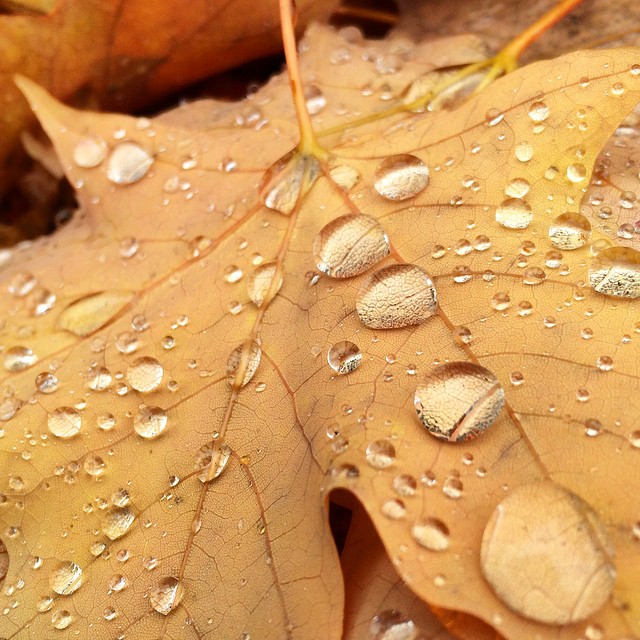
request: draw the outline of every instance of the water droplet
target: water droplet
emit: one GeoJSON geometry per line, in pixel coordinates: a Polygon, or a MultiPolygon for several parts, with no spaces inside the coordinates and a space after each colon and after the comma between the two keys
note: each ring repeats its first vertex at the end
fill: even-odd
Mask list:
{"type": "Polygon", "coordinates": [[[65,406],[56,408],[53,412],[48,414],[47,421],[47,426],[50,432],[54,435],[61,438],[69,438],[74,436],[80,431],[82,423],[80,414],[72,407],[65,406]]]}
{"type": "Polygon", "coordinates": [[[47,289],[45,288],[38,287],[30,293],[27,299],[27,306],[31,315],[37,317],[44,315],[53,308],[57,296],[47,289]]]}
{"type": "Polygon", "coordinates": [[[35,384],[38,390],[42,393],[48,394],[52,393],[56,391],[58,387],[58,378],[54,374],[47,372],[42,372],[36,377],[35,384]]]}
{"type": "Polygon", "coordinates": [[[447,526],[439,519],[428,517],[420,520],[415,523],[411,529],[411,533],[415,541],[423,547],[433,551],[444,551],[449,547],[450,541],[450,532],[447,526]]]}
{"type": "Polygon", "coordinates": [[[104,460],[99,456],[90,454],[84,459],[83,466],[84,469],[87,474],[93,477],[98,477],[104,474],[106,467],[104,460]]]}
{"type": "Polygon", "coordinates": [[[5,369],[11,372],[18,372],[33,366],[38,360],[37,356],[30,348],[22,346],[17,346],[9,349],[5,352],[4,359],[4,365],[5,369]]]}
{"type": "Polygon", "coordinates": [[[116,347],[119,352],[125,354],[129,354],[134,352],[138,349],[140,345],[140,341],[136,335],[130,332],[123,332],[118,335],[116,339],[116,347]]]}
{"type": "Polygon", "coordinates": [[[107,431],[113,429],[115,425],[115,417],[111,414],[107,413],[98,415],[96,419],[98,428],[103,429],[101,430],[107,431]]]}
{"type": "Polygon", "coordinates": [[[530,118],[535,122],[541,122],[547,119],[549,112],[549,108],[544,102],[540,101],[536,101],[530,105],[528,113],[530,118]]]}
{"type": "Polygon", "coordinates": [[[304,89],[304,94],[307,110],[310,115],[315,115],[321,111],[326,106],[327,102],[326,98],[320,89],[314,85],[307,85],[304,89]]]}
{"type": "Polygon", "coordinates": [[[567,212],[557,217],[549,228],[549,236],[552,244],[559,249],[568,250],[578,249],[584,245],[590,236],[591,226],[589,222],[583,215],[573,212],[567,212]]]}
{"type": "MultiPolygon", "coordinates": [[[[524,270],[523,277],[523,283],[529,285],[537,285],[542,283],[546,278],[546,274],[541,268],[537,267],[529,267],[524,270]]],[[[523,303],[520,303],[521,308],[523,303]]]]}
{"type": "Polygon", "coordinates": [[[607,372],[612,370],[614,365],[613,360],[610,356],[602,355],[597,358],[596,362],[596,366],[598,370],[603,372],[607,372]]]}
{"type": "Polygon", "coordinates": [[[342,216],[329,222],[319,233],[314,242],[313,251],[318,269],[331,277],[340,278],[352,277],[365,271],[389,254],[389,241],[387,235],[382,227],[375,218],[363,214],[342,216]]]}
{"type": "Polygon", "coordinates": [[[597,611],[610,596],[614,586],[616,570],[612,561],[613,549],[604,526],[595,513],[581,498],[551,482],[546,481],[516,487],[495,509],[484,531],[481,550],[481,565],[484,576],[498,596],[513,610],[526,617],[543,623],[556,625],[574,623],[585,619],[597,611]]]}
{"type": "Polygon", "coordinates": [[[533,157],[534,153],[534,148],[529,142],[523,142],[516,145],[515,150],[515,155],[518,160],[522,162],[526,162],[530,161],[533,157]]]}
{"type": "Polygon", "coordinates": [[[105,367],[101,366],[92,366],[87,373],[86,385],[91,389],[95,391],[104,391],[110,387],[112,380],[111,372],[105,367]]]}
{"type": "Polygon", "coordinates": [[[387,500],[382,504],[381,511],[384,516],[393,520],[398,520],[404,518],[406,514],[406,506],[402,500],[396,498],[392,498],[387,500]]]}
{"type": "Polygon", "coordinates": [[[52,590],[61,595],[68,595],[73,593],[81,586],[83,579],[83,572],[80,566],[71,561],[63,561],[57,563],[52,569],[49,575],[49,583],[52,590]]]}
{"type": "Polygon", "coordinates": [[[397,264],[377,270],[360,292],[355,306],[361,321],[369,328],[378,329],[391,329],[420,324],[436,313],[437,308],[436,291],[433,283],[426,271],[416,265],[406,264],[397,264]]]}
{"type": "Polygon", "coordinates": [[[459,477],[453,476],[449,476],[443,484],[442,491],[448,498],[456,500],[462,497],[464,487],[462,482],[459,477]]]}
{"type": "Polygon", "coordinates": [[[282,286],[283,280],[282,272],[276,261],[264,263],[255,268],[249,277],[247,283],[248,295],[257,307],[269,304],[277,294],[282,286]]]}
{"type": "Polygon", "coordinates": [[[142,405],[138,413],[135,415],[133,425],[136,432],[141,436],[145,438],[150,439],[157,437],[163,432],[167,425],[168,419],[166,412],[159,407],[142,405]]]}
{"type": "Polygon", "coordinates": [[[530,224],[533,218],[532,210],[529,204],[524,200],[517,198],[510,198],[503,201],[496,210],[495,217],[497,222],[506,228],[515,229],[520,229],[527,228],[530,224]]]}
{"type": "Polygon", "coordinates": [[[346,165],[335,165],[330,170],[330,177],[338,186],[347,191],[354,187],[360,179],[360,175],[357,170],[350,166],[346,165]]]}
{"type": "Polygon", "coordinates": [[[36,286],[37,282],[36,278],[29,272],[21,271],[14,274],[11,279],[8,286],[8,291],[14,296],[20,298],[27,296],[33,289],[36,286]]]}
{"type": "Polygon", "coordinates": [[[105,535],[113,541],[125,535],[133,524],[135,517],[133,512],[128,506],[120,507],[116,506],[109,509],[104,515],[102,519],[102,530],[105,535]]]}
{"type": "Polygon", "coordinates": [[[393,479],[392,486],[395,492],[402,496],[411,496],[415,495],[417,487],[417,481],[411,474],[400,474],[393,479]]]}
{"type": "Polygon", "coordinates": [[[492,296],[490,303],[492,307],[497,311],[503,311],[509,308],[511,304],[510,296],[505,292],[498,292],[492,296]]]}
{"type": "Polygon", "coordinates": [[[362,359],[362,354],[358,346],[352,342],[348,341],[341,341],[334,344],[328,352],[327,358],[330,366],[335,372],[342,375],[352,372],[360,366],[362,359]]]}
{"type": "Polygon", "coordinates": [[[228,445],[216,442],[208,444],[201,448],[196,457],[196,468],[201,470],[198,477],[202,483],[209,482],[219,477],[224,470],[228,462],[232,452],[231,448],[228,445]]]}
{"type": "Polygon", "coordinates": [[[137,144],[132,142],[123,142],[115,147],[108,159],[106,173],[108,179],[112,182],[118,184],[131,184],[140,180],[148,171],[154,161],[149,151],[137,144]]]}
{"type": "Polygon", "coordinates": [[[383,469],[388,467],[393,464],[396,456],[396,452],[392,443],[386,439],[380,439],[370,443],[366,450],[366,460],[371,466],[377,469],[383,469]]]}
{"type": "Polygon", "coordinates": [[[149,592],[149,600],[152,606],[155,610],[163,615],[167,615],[179,605],[184,595],[184,588],[178,579],[174,577],[165,577],[159,582],[158,586],[151,588],[149,592]]]}
{"type": "Polygon", "coordinates": [[[490,371],[479,365],[469,362],[451,362],[437,367],[419,384],[415,393],[414,403],[419,419],[428,432],[438,438],[456,442],[464,441],[477,436],[493,424],[501,410],[504,403],[504,392],[497,379],[490,371]]]}
{"type": "Polygon", "coordinates": [[[429,168],[418,158],[407,153],[386,158],[378,167],[374,176],[374,189],[382,196],[393,201],[402,201],[413,197],[426,188],[429,182],[429,168]]]}
{"type": "Polygon", "coordinates": [[[256,341],[250,340],[235,348],[228,357],[226,369],[227,378],[232,387],[240,388],[245,386],[253,377],[259,365],[262,353],[260,344],[256,341]]]}
{"type": "Polygon", "coordinates": [[[87,137],[79,140],[73,149],[72,156],[73,160],[77,166],[84,168],[93,168],[99,166],[104,160],[107,154],[108,148],[107,143],[103,138],[87,137]]]}
{"type": "Polygon", "coordinates": [[[589,271],[589,283],[594,290],[605,295],[630,298],[640,297],[640,252],[626,247],[612,247],[601,250],[593,259],[589,271]]]}
{"type": "Polygon", "coordinates": [[[287,154],[271,166],[264,175],[259,191],[262,200],[267,207],[271,209],[287,215],[291,213],[302,195],[307,192],[319,175],[320,169],[318,161],[313,156],[305,156],[295,151],[287,154]]]}
{"type": "Polygon", "coordinates": [[[505,188],[505,195],[514,198],[524,198],[530,190],[530,183],[526,179],[522,178],[515,178],[508,183],[505,188]]]}
{"type": "Polygon", "coordinates": [[[369,635],[372,640],[416,640],[419,632],[413,621],[398,611],[390,609],[391,610],[385,610],[374,616],[371,620],[369,628],[369,635]]]}
{"type": "Polygon", "coordinates": [[[129,367],[127,371],[127,379],[132,388],[140,392],[148,393],[158,388],[162,380],[164,371],[162,365],[154,358],[147,356],[143,356],[135,360],[129,367]]]}
{"type": "Polygon", "coordinates": [[[226,267],[223,272],[223,276],[224,280],[228,283],[236,283],[242,278],[243,274],[242,269],[236,265],[231,264],[226,267]]]}
{"type": "Polygon", "coordinates": [[[74,619],[72,615],[69,611],[65,610],[57,610],[52,613],[51,622],[54,628],[60,630],[64,630],[70,626],[74,619]]]}
{"type": "Polygon", "coordinates": [[[62,311],[58,317],[57,324],[59,328],[78,336],[85,336],[92,333],[106,324],[129,303],[133,296],[132,292],[114,291],[106,291],[88,295],[73,302],[62,311]]]}
{"type": "Polygon", "coordinates": [[[583,164],[579,163],[575,163],[568,166],[566,172],[567,177],[571,182],[576,183],[582,182],[586,178],[587,174],[587,169],[583,164]]]}

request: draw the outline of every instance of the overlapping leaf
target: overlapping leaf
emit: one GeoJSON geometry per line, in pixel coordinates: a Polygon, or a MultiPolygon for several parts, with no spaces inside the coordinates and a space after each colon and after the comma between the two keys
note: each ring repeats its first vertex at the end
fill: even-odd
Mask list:
{"type": "MultiPolygon", "coordinates": [[[[83,215],[56,235],[15,251],[5,269],[5,351],[25,346],[34,353],[11,351],[5,385],[1,515],[10,562],[3,595],[8,613],[0,624],[0,636],[43,637],[67,623],[57,637],[187,637],[338,638],[342,632],[342,587],[338,561],[326,522],[324,503],[331,488],[346,487],[362,501],[404,583],[429,603],[478,615],[509,638],[574,638],[586,632],[629,638],[638,633],[638,541],[634,538],[636,474],[637,302],[600,295],[588,288],[589,248],[563,253],[559,264],[548,259],[550,221],[578,205],[599,149],[640,96],[637,50],[580,53],[521,69],[451,113],[399,114],[320,139],[333,154],[326,169],[344,167],[359,180],[347,193],[322,174],[290,217],[264,207],[257,190],[266,169],[295,145],[298,133],[282,77],[239,106],[205,101],[151,121],[70,111],[30,85],[27,92],[78,191],[83,215]],[[510,491],[545,478],[583,497],[597,513],[615,547],[618,576],[612,597],[586,621],[563,627],[536,623],[509,609],[490,589],[480,572],[480,541],[491,512],[510,491]],[[365,328],[353,309],[371,274],[341,281],[317,275],[311,246],[319,230],[335,217],[358,210],[379,219],[394,247],[385,265],[401,260],[424,267],[434,279],[441,310],[419,326],[387,330],[365,328]],[[416,386],[437,364],[450,360],[479,362],[499,377],[508,405],[488,432],[474,442],[455,445],[435,440],[421,427],[412,404],[416,386]],[[154,161],[147,174],[133,185],[112,184],[104,168],[80,168],[73,153],[86,138],[106,140],[111,154],[124,139],[148,150],[154,161]],[[402,204],[382,198],[371,185],[382,160],[408,152],[430,167],[430,184],[402,204]],[[507,185],[515,179],[527,180],[534,222],[523,231],[503,229],[494,219],[507,185]],[[253,379],[235,392],[226,377],[230,352],[250,339],[261,340],[262,356],[253,379]],[[273,260],[283,274],[282,289],[266,309],[256,309],[247,290],[253,270],[273,260]],[[355,372],[338,377],[326,362],[327,351],[341,339],[357,343],[364,358],[355,372]],[[60,330],[59,315],[80,299],[98,301],[94,333],[78,335],[68,317],[60,330]],[[434,552],[415,542],[413,525],[429,517],[448,528],[447,547],[434,552]],[[66,596],[51,592],[62,563],[74,562],[82,569],[83,583],[66,596]],[[221,444],[229,447],[229,463],[217,478],[205,484],[198,478],[212,450],[223,459],[221,444]],[[167,426],[157,438],[142,438],[135,426],[151,411],[166,412],[167,426]],[[55,437],[46,424],[62,407],[80,431],[72,438],[55,437]],[[119,508],[129,508],[134,522],[112,541],[109,517],[119,508]],[[169,615],[158,613],[158,587],[174,588],[169,615]],[[385,469],[366,451],[378,440],[388,448],[385,469]],[[542,100],[548,113],[542,121],[529,113],[542,100]],[[162,367],[162,383],[156,389],[157,367],[139,357],[155,358],[162,367]],[[57,377],[57,389],[45,386],[47,371],[57,377]]],[[[332,127],[393,102],[419,73],[454,62],[438,47],[426,63],[404,43],[369,43],[315,29],[306,42],[302,71],[313,84],[318,127],[332,127]]],[[[547,508],[532,501],[532,517],[547,508]]]]}

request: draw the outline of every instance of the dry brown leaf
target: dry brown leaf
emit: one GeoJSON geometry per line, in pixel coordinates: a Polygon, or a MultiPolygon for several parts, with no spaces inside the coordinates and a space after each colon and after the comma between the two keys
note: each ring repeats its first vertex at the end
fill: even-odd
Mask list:
{"type": "MultiPolygon", "coordinates": [[[[597,154],[618,124],[640,99],[638,50],[579,53],[520,69],[453,112],[394,116],[323,137],[334,175],[356,179],[347,195],[322,174],[290,216],[263,207],[256,190],[266,170],[297,143],[297,131],[283,77],[241,105],[195,104],[152,121],[72,111],[28,83],[24,86],[77,191],[84,215],[54,235],[14,251],[4,268],[5,428],[0,444],[3,539],[11,561],[4,585],[0,635],[13,638],[47,637],[54,625],[67,627],[55,637],[339,638],[342,632],[342,591],[339,564],[324,514],[323,494],[344,486],[362,501],[403,581],[430,604],[471,613],[494,625],[507,638],[573,639],[587,634],[626,639],[638,634],[638,505],[637,301],[594,293],[588,286],[589,248],[549,255],[548,229],[555,216],[578,207],[597,154]],[[606,601],[583,621],[562,626],[538,623],[509,608],[490,588],[480,572],[480,540],[495,508],[503,504],[556,532],[559,518],[572,518],[556,540],[548,540],[543,557],[570,574],[569,586],[584,577],[572,557],[607,566],[610,554],[599,529],[615,546],[616,587],[603,582],[595,595],[606,601]],[[355,208],[379,220],[392,242],[392,254],[379,267],[401,259],[427,269],[435,283],[440,310],[419,326],[371,330],[354,311],[372,276],[318,279],[311,247],[323,226],[355,208]],[[420,424],[413,406],[415,387],[445,361],[479,362],[496,374],[508,405],[479,439],[454,445],[433,439],[420,424]],[[414,154],[430,169],[428,186],[420,164],[413,176],[424,189],[402,202],[382,198],[374,187],[381,163],[398,154],[414,154]],[[527,179],[533,220],[526,230],[505,229],[495,221],[496,208],[527,179]],[[86,296],[96,296],[96,332],[83,337],[57,329],[59,315],[86,296]],[[337,375],[326,362],[330,347],[346,339],[359,345],[361,364],[347,375],[337,375]],[[276,276],[263,291],[272,303],[257,311],[251,300],[267,268],[276,276]],[[106,303],[102,292],[138,292],[125,308],[106,303]],[[98,169],[85,167],[109,151],[98,169]]],[[[393,102],[418,74],[443,64],[392,40],[372,44],[318,28],[308,35],[302,65],[325,128],[393,102]]],[[[541,560],[503,578],[503,599],[531,615],[531,604],[510,600],[527,580],[560,607],[532,605],[535,616],[567,612],[557,585],[535,584],[541,560]]],[[[500,397],[496,381],[478,375],[442,405],[446,413],[465,399],[475,407],[463,427],[500,397]]],[[[508,516],[493,525],[509,551],[528,550],[533,543],[527,528],[508,516]]],[[[371,324],[402,324],[395,309],[383,318],[375,306],[368,309],[371,324]]],[[[387,175],[377,190],[398,194],[398,182],[387,175]]],[[[363,245],[347,240],[347,264],[363,245]]]]}
{"type": "MultiPolygon", "coordinates": [[[[279,20],[276,0],[200,0],[186,4],[176,0],[163,1],[161,11],[152,3],[142,0],[92,1],[58,0],[48,15],[0,15],[0,47],[3,52],[3,63],[0,69],[0,91],[3,107],[0,117],[0,184],[5,184],[9,172],[15,171],[15,155],[20,133],[32,120],[30,109],[13,82],[13,74],[20,73],[33,79],[59,98],[84,106],[130,110],[148,106],[159,98],[219,71],[280,50],[279,20]]],[[[300,23],[329,14],[334,3],[299,0],[300,23]]]]}

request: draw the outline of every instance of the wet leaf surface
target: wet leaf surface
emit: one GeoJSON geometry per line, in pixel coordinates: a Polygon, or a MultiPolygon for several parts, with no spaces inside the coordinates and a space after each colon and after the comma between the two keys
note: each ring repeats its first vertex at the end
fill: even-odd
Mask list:
{"type": "MultiPolygon", "coordinates": [[[[338,638],[342,635],[343,578],[324,510],[329,491],[344,487],[362,501],[401,579],[426,603],[479,616],[507,638],[633,637],[639,635],[637,468],[638,273],[632,260],[622,261],[596,243],[605,237],[594,225],[590,241],[573,250],[557,249],[548,234],[558,215],[578,210],[599,151],[640,97],[640,54],[634,49],[579,53],[522,68],[451,112],[397,114],[319,137],[330,158],[304,165],[299,198],[286,213],[266,207],[259,191],[265,173],[296,146],[297,134],[286,78],[279,77],[242,104],[197,102],[151,121],[69,110],[28,82],[24,89],[54,144],[81,203],[82,216],[53,236],[15,250],[4,265],[5,424],[0,446],[3,539],[10,559],[4,590],[0,635],[14,638],[55,637],[188,637],[338,638]],[[354,250],[375,251],[364,274],[335,279],[316,270],[315,237],[335,219],[348,214],[373,216],[389,237],[390,255],[355,237],[354,250]],[[536,595],[554,596],[539,578],[535,544],[558,529],[556,514],[570,513],[563,546],[546,547],[549,562],[571,585],[584,575],[577,554],[612,578],[591,583],[587,604],[573,592],[560,602],[563,624],[551,626],[536,595]],[[100,292],[136,292],[126,306],[101,305],[112,313],[85,335],[59,329],[59,316],[100,292]],[[478,438],[446,443],[424,429],[433,406],[448,408],[456,398],[455,412],[442,414],[478,438]],[[492,572],[491,535],[505,532],[520,563],[517,572],[492,572]],[[497,213],[509,197],[526,201],[533,214],[527,225],[503,226],[497,213]],[[107,141],[108,156],[95,167],[79,166],[74,152],[89,139],[107,141]],[[358,347],[362,360],[344,373],[331,366],[331,349],[347,341],[358,347]],[[412,287],[403,297],[383,282],[397,263],[409,265],[412,287]],[[401,200],[375,187],[390,158],[406,159],[393,165],[401,200]],[[415,390],[436,380],[444,392],[425,396],[418,417],[415,390]],[[463,363],[473,363],[474,383],[459,388],[456,372],[470,373],[463,363]],[[269,263],[274,265],[259,301],[252,293],[269,263]],[[416,164],[405,156],[415,156],[429,171],[416,190],[416,164]],[[546,494],[563,496],[553,510],[546,494]],[[321,170],[307,186],[311,164],[321,170]],[[329,176],[350,176],[346,187],[329,176]],[[526,574],[532,590],[518,590],[526,574]]],[[[395,40],[372,43],[315,27],[303,44],[303,73],[327,100],[314,117],[317,130],[332,128],[398,101],[416,76],[451,62],[448,42],[414,50],[395,40]]]]}

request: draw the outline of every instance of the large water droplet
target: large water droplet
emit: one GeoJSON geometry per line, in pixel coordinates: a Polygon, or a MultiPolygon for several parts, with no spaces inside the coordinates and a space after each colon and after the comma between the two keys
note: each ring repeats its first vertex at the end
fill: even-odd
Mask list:
{"type": "Polygon", "coordinates": [[[47,416],[47,426],[50,432],[54,435],[61,438],[69,438],[74,436],[80,431],[82,423],[80,414],[72,407],[65,406],[57,408],[47,416]]]}
{"type": "Polygon", "coordinates": [[[531,104],[528,112],[531,119],[535,122],[541,122],[547,119],[549,112],[549,108],[544,102],[540,101],[536,101],[531,104]]]}
{"type": "Polygon", "coordinates": [[[58,327],[78,336],[86,336],[107,324],[133,297],[132,292],[112,291],[105,291],[86,296],[70,304],[60,314],[57,321],[58,327]]]}
{"type": "Polygon", "coordinates": [[[320,168],[317,159],[311,156],[306,156],[295,151],[289,153],[277,161],[268,169],[263,178],[259,191],[262,200],[267,207],[284,214],[290,214],[298,201],[308,190],[316,180],[320,172],[320,168]]]}
{"type": "Polygon", "coordinates": [[[529,204],[524,200],[517,198],[510,198],[503,201],[498,207],[495,214],[496,221],[506,228],[515,229],[520,229],[527,228],[530,224],[533,218],[532,210],[529,204]]]}
{"type": "Polygon", "coordinates": [[[419,419],[432,436],[454,442],[458,442],[474,438],[491,426],[504,405],[504,392],[495,375],[482,366],[469,362],[452,362],[436,367],[417,388],[414,397],[414,403],[419,419]]]}
{"type": "Polygon", "coordinates": [[[568,250],[573,250],[584,246],[590,235],[591,231],[591,226],[588,220],[581,214],[574,212],[568,212],[556,217],[549,230],[549,236],[553,245],[559,249],[568,250]]]}
{"type": "Polygon", "coordinates": [[[70,626],[74,619],[71,613],[67,610],[57,610],[52,613],[51,617],[51,621],[52,625],[55,629],[62,630],[66,629],[70,626]]]}
{"type": "Polygon", "coordinates": [[[389,439],[381,439],[371,442],[367,447],[365,456],[368,463],[373,467],[379,469],[386,468],[393,464],[396,456],[395,448],[389,439]]]}
{"type": "Polygon", "coordinates": [[[129,367],[127,371],[127,379],[132,388],[140,392],[148,393],[156,389],[160,384],[162,380],[164,371],[162,365],[155,358],[148,356],[143,356],[135,360],[129,367]]]}
{"type": "Polygon", "coordinates": [[[202,483],[209,482],[219,477],[224,470],[230,458],[232,451],[228,445],[215,442],[208,444],[201,448],[196,457],[196,468],[201,470],[198,477],[202,483]]]}
{"type": "Polygon", "coordinates": [[[154,438],[161,434],[167,426],[168,420],[166,412],[159,407],[142,405],[135,416],[133,425],[136,432],[141,436],[148,439],[154,438]]]}
{"type": "Polygon", "coordinates": [[[74,592],[81,586],[83,578],[83,572],[80,566],[71,561],[63,561],[57,563],[52,569],[49,575],[49,583],[52,590],[61,595],[68,595],[74,592]]]}
{"type": "Polygon", "coordinates": [[[230,384],[234,387],[239,388],[245,386],[253,377],[259,365],[262,352],[260,344],[256,341],[248,341],[233,350],[229,356],[226,369],[227,377],[230,384]]]}
{"type": "Polygon", "coordinates": [[[413,197],[426,188],[429,182],[429,169],[418,157],[408,154],[402,154],[386,158],[377,168],[374,178],[374,188],[379,194],[388,199],[396,201],[402,201],[413,197]]]}
{"type": "Polygon", "coordinates": [[[319,233],[314,242],[313,251],[318,269],[331,277],[340,278],[352,277],[364,272],[389,254],[389,241],[387,235],[382,227],[375,218],[363,214],[342,216],[329,222],[319,233]]]}
{"type": "Polygon", "coordinates": [[[630,298],[640,298],[640,254],[637,250],[625,247],[611,247],[601,250],[592,260],[589,271],[589,278],[590,286],[596,291],[606,295],[630,298]]]}
{"type": "Polygon", "coordinates": [[[517,487],[499,504],[491,516],[483,534],[481,550],[481,565],[484,576],[498,596],[513,610],[533,620],[554,625],[574,623],[585,619],[597,611],[610,596],[614,586],[616,571],[612,561],[613,549],[604,526],[590,507],[581,498],[551,482],[546,481],[517,487]]]}
{"type": "Polygon", "coordinates": [[[420,324],[436,313],[437,306],[436,291],[433,282],[427,273],[420,266],[408,264],[398,264],[383,268],[374,273],[370,280],[361,291],[356,302],[356,309],[361,321],[367,326],[374,329],[388,329],[420,324]]]}
{"type": "Polygon", "coordinates": [[[439,519],[428,517],[417,521],[413,526],[411,532],[412,536],[418,544],[432,551],[444,551],[449,547],[450,541],[450,533],[448,527],[439,519]]]}
{"type": "Polygon", "coordinates": [[[282,271],[278,267],[278,263],[274,261],[264,263],[255,268],[249,276],[247,283],[247,288],[249,296],[257,307],[269,304],[278,293],[283,283],[282,271]]]}
{"type": "Polygon", "coordinates": [[[155,610],[163,615],[167,615],[179,605],[184,595],[184,588],[178,579],[174,577],[165,577],[159,582],[158,586],[151,588],[149,592],[149,600],[152,606],[155,610]]]}
{"type": "Polygon", "coordinates": [[[11,372],[16,372],[21,371],[30,367],[36,363],[38,359],[37,355],[28,347],[20,346],[16,346],[7,350],[4,355],[4,365],[5,369],[11,372]]]}
{"type": "Polygon", "coordinates": [[[123,142],[115,147],[108,160],[106,170],[107,178],[112,182],[118,184],[131,184],[140,180],[148,171],[154,161],[149,151],[137,144],[132,142],[123,142]]]}
{"type": "Polygon", "coordinates": [[[385,610],[374,616],[371,620],[369,628],[369,632],[371,640],[414,640],[418,637],[419,631],[416,627],[413,621],[397,610],[392,609],[385,610]]]}
{"type": "Polygon", "coordinates": [[[84,168],[93,168],[98,166],[102,163],[106,156],[108,149],[106,141],[101,138],[87,137],[79,140],[73,149],[72,156],[74,163],[78,166],[84,168]]]}
{"type": "Polygon", "coordinates": [[[112,540],[120,538],[129,530],[133,523],[135,518],[133,511],[128,506],[120,507],[115,506],[109,509],[104,515],[102,521],[102,529],[103,533],[112,540]]]}
{"type": "Polygon", "coordinates": [[[578,183],[582,181],[586,178],[587,174],[586,168],[583,164],[579,163],[568,165],[566,173],[567,177],[570,181],[574,183],[578,183]]]}
{"type": "Polygon", "coordinates": [[[334,344],[328,352],[327,358],[330,366],[335,372],[342,375],[352,372],[360,366],[362,359],[362,354],[359,348],[355,343],[348,341],[341,341],[334,344]]]}

